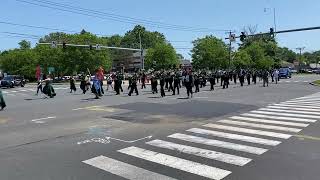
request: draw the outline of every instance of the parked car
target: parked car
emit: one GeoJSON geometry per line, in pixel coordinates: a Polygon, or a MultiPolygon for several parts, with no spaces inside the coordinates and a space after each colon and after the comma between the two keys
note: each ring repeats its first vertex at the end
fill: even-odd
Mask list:
{"type": "Polygon", "coordinates": [[[1,83],[1,87],[12,88],[14,88],[15,84],[14,81],[14,77],[12,76],[7,76],[2,79],[0,85],[1,83]]]}
{"type": "Polygon", "coordinates": [[[279,71],[279,77],[282,78],[291,78],[291,72],[290,68],[280,68],[279,71]]]}

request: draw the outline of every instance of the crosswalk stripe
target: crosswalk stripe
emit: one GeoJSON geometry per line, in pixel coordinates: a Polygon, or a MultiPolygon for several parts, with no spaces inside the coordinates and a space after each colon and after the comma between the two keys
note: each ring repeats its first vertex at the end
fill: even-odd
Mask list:
{"type": "Polygon", "coordinates": [[[306,108],[315,109],[320,109],[320,106],[305,105],[295,104],[273,104],[273,106],[289,107],[306,108]]]}
{"type": "Polygon", "coordinates": [[[5,94],[11,96],[15,96],[17,95],[11,94],[5,94]]]}
{"type": "Polygon", "coordinates": [[[2,91],[2,93],[6,94],[10,92],[7,91],[2,91]]]}
{"type": "Polygon", "coordinates": [[[259,124],[243,122],[228,120],[221,120],[217,122],[224,123],[234,125],[245,126],[257,128],[267,129],[276,130],[282,131],[293,132],[297,133],[301,131],[303,129],[292,128],[279,126],[267,125],[263,124],[259,124]]]}
{"type": "Polygon", "coordinates": [[[261,119],[246,117],[234,116],[229,118],[231,119],[245,121],[264,123],[273,124],[287,125],[292,126],[302,127],[306,127],[310,124],[298,123],[291,122],[279,121],[271,120],[261,119]]]}
{"type": "Polygon", "coordinates": [[[310,115],[292,114],[294,113],[280,113],[274,112],[260,111],[256,110],[254,111],[250,111],[253,113],[262,114],[273,115],[284,116],[295,117],[310,118],[320,119],[320,116],[310,115]]]}
{"type": "Polygon", "coordinates": [[[19,91],[25,92],[28,91],[24,89],[22,90],[19,91]]]}
{"type": "Polygon", "coordinates": [[[284,101],[287,102],[319,102],[320,100],[320,98],[314,98],[310,99],[306,99],[294,100],[284,101]]]}
{"type": "Polygon", "coordinates": [[[156,147],[158,147],[173,150],[188,154],[189,154],[206,158],[219,161],[230,164],[241,166],[243,166],[250,162],[252,159],[247,158],[228,154],[210,150],[198,148],[190,146],[183,145],[165,141],[161,140],[155,140],[145,143],[156,147]]]}
{"type": "Polygon", "coordinates": [[[163,180],[174,180],[176,179],[167,176],[152,172],[132,165],[113,159],[103,156],[99,156],[94,158],[83,161],[83,163],[87,164],[92,166],[103,170],[115,175],[131,180],[163,180]]]}
{"type": "Polygon", "coordinates": [[[280,133],[271,132],[267,131],[256,130],[252,129],[242,128],[230,126],[227,126],[215,124],[205,124],[207,125],[202,125],[206,127],[218,129],[232,131],[244,133],[250,134],[261,135],[266,136],[279,138],[283,139],[287,139],[291,137],[292,135],[280,133]]]}
{"type": "Polygon", "coordinates": [[[248,116],[260,118],[266,118],[271,119],[286,120],[290,121],[305,122],[317,122],[317,120],[309,119],[302,118],[286,117],[273,116],[260,114],[249,113],[245,113],[241,115],[246,116],[248,116]]]}
{"type": "Polygon", "coordinates": [[[17,93],[19,91],[9,91],[12,93],[17,93]]]}
{"type": "Polygon", "coordinates": [[[310,104],[320,104],[320,101],[318,100],[314,101],[316,100],[312,101],[314,100],[300,101],[301,100],[297,101],[286,101],[282,103],[295,103],[310,104]]]}
{"type": "Polygon", "coordinates": [[[280,104],[287,104],[302,105],[309,105],[320,106],[320,103],[310,102],[284,102],[280,104]]]}
{"type": "Polygon", "coordinates": [[[292,113],[301,114],[307,114],[316,115],[320,115],[320,112],[312,112],[308,111],[296,110],[280,109],[266,108],[262,108],[258,110],[267,111],[282,112],[292,113]]]}
{"type": "Polygon", "coordinates": [[[220,180],[231,174],[231,171],[229,171],[206,165],[191,161],[164,154],[144,149],[132,146],[124,149],[118,150],[118,152],[139,158],[145,160],[149,161],[166,166],[184,171],[190,173],[205,177],[216,180],[220,180]]]}
{"type": "Polygon", "coordinates": [[[307,99],[316,98],[320,97],[320,94],[318,93],[311,95],[297,98],[294,98],[298,100],[301,99],[307,99]]]}
{"type": "Polygon", "coordinates": [[[259,144],[274,146],[278,145],[282,142],[278,141],[272,140],[260,138],[248,136],[241,135],[229,133],[221,132],[210,130],[201,129],[197,128],[193,128],[186,131],[191,132],[199,134],[209,135],[223,138],[235,140],[247,142],[259,144]]]}
{"type": "Polygon", "coordinates": [[[194,143],[202,144],[212,146],[224,148],[233,150],[237,151],[246,152],[248,153],[260,155],[268,151],[267,149],[250,146],[238,144],[222,141],[200,137],[183,134],[177,133],[169,136],[167,137],[194,143]]]}
{"type": "Polygon", "coordinates": [[[267,106],[268,108],[279,109],[293,110],[310,111],[319,112],[319,109],[304,108],[289,107],[277,106],[267,106]]]}

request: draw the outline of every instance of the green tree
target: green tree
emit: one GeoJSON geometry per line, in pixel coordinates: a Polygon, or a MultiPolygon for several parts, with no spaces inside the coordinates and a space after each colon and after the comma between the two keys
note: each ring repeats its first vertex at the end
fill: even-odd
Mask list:
{"type": "Polygon", "coordinates": [[[217,38],[213,36],[207,36],[204,38],[200,38],[194,41],[193,42],[194,47],[193,48],[191,52],[192,52],[192,59],[193,59],[192,63],[195,68],[201,69],[205,68],[214,69],[223,68],[227,68],[228,64],[228,48],[226,44],[220,39],[217,38]]]}
{"type": "Polygon", "coordinates": [[[145,59],[145,63],[146,69],[154,68],[156,70],[169,68],[176,67],[179,65],[179,61],[177,57],[175,49],[169,44],[165,43],[157,43],[154,48],[149,48],[147,51],[145,59]]]}
{"type": "Polygon", "coordinates": [[[267,45],[264,42],[260,41],[256,41],[247,46],[243,49],[241,50],[245,50],[251,58],[252,62],[252,66],[253,68],[262,69],[270,69],[274,65],[274,61],[273,57],[270,56],[269,52],[271,48],[270,47],[266,48],[267,45]]]}
{"type": "Polygon", "coordinates": [[[134,27],[134,29],[127,32],[122,39],[121,44],[123,47],[127,47],[139,49],[140,47],[140,36],[141,38],[142,49],[148,49],[154,47],[155,47],[156,44],[161,43],[165,43],[166,41],[165,36],[162,34],[158,32],[155,32],[147,31],[145,27],[138,25],[134,27]]]}
{"type": "Polygon", "coordinates": [[[24,50],[29,49],[31,49],[31,42],[24,40],[22,40],[22,41],[18,43],[20,47],[20,49],[24,50]]]}
{"type": "Polygon", "coordinates": [[[22,50],[18,49],[14,49],[16,50],[12,50],[8,51],[0,56],[0,61],[1,69],[5,72],[16,75],[24,75],[25,77],[30,79],[35,78],[35,71],[38,61],[38,55],[31,49],[22,50]]]}
{"type": "Polygon", "coordinates": [[[236,51],[235,57],[233,61],[233,64],[236,69],[245,68],[250,68],[252,65],[252,61],[251,57],[247,52],[246,50],[241,50],[237,52],[236,51]]]}

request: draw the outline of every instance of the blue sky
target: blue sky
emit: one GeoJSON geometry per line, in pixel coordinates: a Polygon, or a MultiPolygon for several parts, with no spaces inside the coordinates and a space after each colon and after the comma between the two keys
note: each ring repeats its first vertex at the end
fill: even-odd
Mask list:
{"type": "MultiPolygon", "coordinates": [[[[240,1],[210,0],[161,0],[156,1],[146,0],[118,0],[114,1],[98,0],[49,0],[54,2],[67,4],[100,11],[147,20],[198,28],[223,29],[232,29],[239,35],[244,26],[253,26],[257,25],[258,31],[264,32],[269,30],[273,25],[273,14],[272,9],[276,8],[277,29],[280,30],[316,26],[320,26],[319,22],[320,14],[320,1],[312,0],[244,0],[240,1]],[[265,13],[264,8],[270,8],[265,13]]],[[[88,31],[98,34],[112,35],[113,34],[123,34],[128,30],[132,29],[134,25],[132,24],[74,14],[32,5],[12,0],[2,0],[0,8],[0,21],[40,26],[79,31],[84,28],[88,31]]],[[[306,51],[310,51],[319,50],[319,38],[320,30],[316,31],[302,32],[278,35],[277,39],[280,45],[288,47],[294,51],[296,47],[306,47],[306,51]]],[[[10,32],[39,35],[42,36],[52,31],[49,30],[37,29],[0,24],[0,50],[15,48],[20,40],[26,38],[14,37],[9,37],[2,32],[10,32]]],[[[188,32],[157,28],[146,26],[150,30],[156,30],[163,33],[169,41],[178,41],[171,43],[176,47],[192,47],[191,41],[197,38],[211,33],[207,32],[188,32]]],[[[186,49],[180,49],[177,51],[190,59],[190,50],[186,49]]],[[[215,36],[223,38],[228,35],[224,32],[212,32],[215,36]]],[[[25,0],[32,3],[35,0],[25,0]]],[[[34,44],[37,40],[30,40],[34,44]]]]}

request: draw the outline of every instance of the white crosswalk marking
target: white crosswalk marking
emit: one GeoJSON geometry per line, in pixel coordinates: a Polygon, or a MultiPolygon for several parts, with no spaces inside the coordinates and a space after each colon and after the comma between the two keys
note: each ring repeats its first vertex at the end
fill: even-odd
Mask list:
{"type": "Polygon", "coordinates": [[[234,165],[243,166],[250,162],[252,160],[251,159],[229,154],[199,148],[183,145],[165,141],[161,140],[155,140],[145,143],[156,147],[158,147],[173,150],[188,154],[189,154],[202,157],[219,161],[234,165]]]}
{"type": "Polygon", "coordinates": [[[118,150],[118,152],[139,158],[145,160],[149,161],[177,169],[190,173],[205,177],[216,180],[220,180],[231,174],[231,171],[229,171],[213,167],[195,162],[183,159],[168,155],[148,150],[132,146],[124,149],[118,150]]]}
{"type": "Polygon", "coordinates": [[[259,124],[243,122],[228,120],[221,120],[217,122],[224,123],[234,125],[245,126],[257,128],[267,129],[283,131],[291,132],[295,132],[296,133],[301,131],[303,129],[291,128],[279,126],[267,125],[263,124],[259,124]]]}
{"type": "Polygon", "coordinates": [[[284,103],[288,103],[289,104],[293,103],[302,104],[309,104],[320,105],[320,101],[313,101],[307,100],[309,101],[294,101],[282,102],[284,103]]]}
{"type": "Polygon", "coordinates": [[[242,128],[230,126],[227,126],[215,124],[205,124],[207,125],[202,125],[206,127],[218,129],[232,131],[244,133],[251,134],[266,136],[279,138],[283,139],[287,139],[291,137],[292,135],[280,133],[276,133],[267,131],[256,130],[252,129],[242,128]]]}
{"type": "Polygon", "coordinates": [[[317,120],[308,119],[302,118],[284,117],[274,116],[259,114],[247,113],[241,114],[244,116],[248,116],[260,118],[274,119],[283,120],[293,121],[302,122],[317,122],[317,120]]]}
{"type": "Polygon", "coordinates": [[[316,97],[318,98],[301,99],[295,99],[287,101],[284,102],[306,102],[311,101],[309,102],[318,101],[319,103],[320,99],[320,98],[316,97]]]}
{"type": "Polygon", "coordinates": [[[130,180],[175,180],[174,178],[168,177],[164,175],[159,174],[140,168],[120,161],[103,156],[99,156],[94,158],[83,161],[83,163],[93,166],[108,172],[130,180]]]}
{"type": "Polygon", "coordinates": [[[274,106],[289,107],[306,108],[315,109],[320,109],[320,106],[305,105],[295,104],[273,104],[274,106]]]}
{"type": "Polygon", "coordinates": [[[279,109],[293,110],[304,111],[319,112],[319,109],[304,108],[289,107],[277,106],[267,106],[268,108],[279,109]]]}
{"type": "Polygon", "coordinates": [[[268,111],[281,112],[293,113],[300,114],[307,114],[316,115],[320,115],[320,112],[313,112],[298,110],[300,111],[295,110],[291,110],[285,109],[287,110],[280,109],[266,108],[262,108],[258,110],[264,111],[268,111]]]}
{"type": "Polygon", "coordinates": [[[275,124],[286,125],[291,126],[302,127],[306,127],[310,124],[301,123],[287,122],[283,121],[271,120],[262,119],[246,117],[236,116],[232,116],[234,117],[230,117],[230,119],[245,121],[256,122],[262,123],[275,124]]]}
{"type": "Polygon", "coordinates": [[[320,104],[320,103],[312,102],[284,102],[279,104],[285,104],[300,105],[305,105],[318,106],[319,108],[320,104]]]}
{"type": "Polygon", "coordinates": [[[257,111],[250,111],[253,113],[262,114],[273,115],[284,116],[295,117],[310,118],[320,119],[320,116],[310,115],[293,114],[292,113],[288,114],[290,113],[281,113],[273,112],[259,111],[255,110],[257,111]]]}
{"type": "Polygon", "coordinates": [[[169,136],[167,137],[194,143],[202,144],[212,146],[224,148],[248,153],[260,155],[268,151],[267,149],[250,146],[249,146],[238,144],[222,141],[221,141],[210,139],[194,136],[183,134],[177,133],[169,136]]]}
{"type": "Polygon", "coordinates": [[[194,133],[208,135],[224,138],[228,139],[241,141],[253,143],[266,145],[275,146],[280,144],[282,142],[278,141],[272,140],[260,138],[248,136],[241,135],[229,133],[215,131],[202,129],[197,128],[193,128],[186,131],[191,132],[193,132],[194,133]]]}

